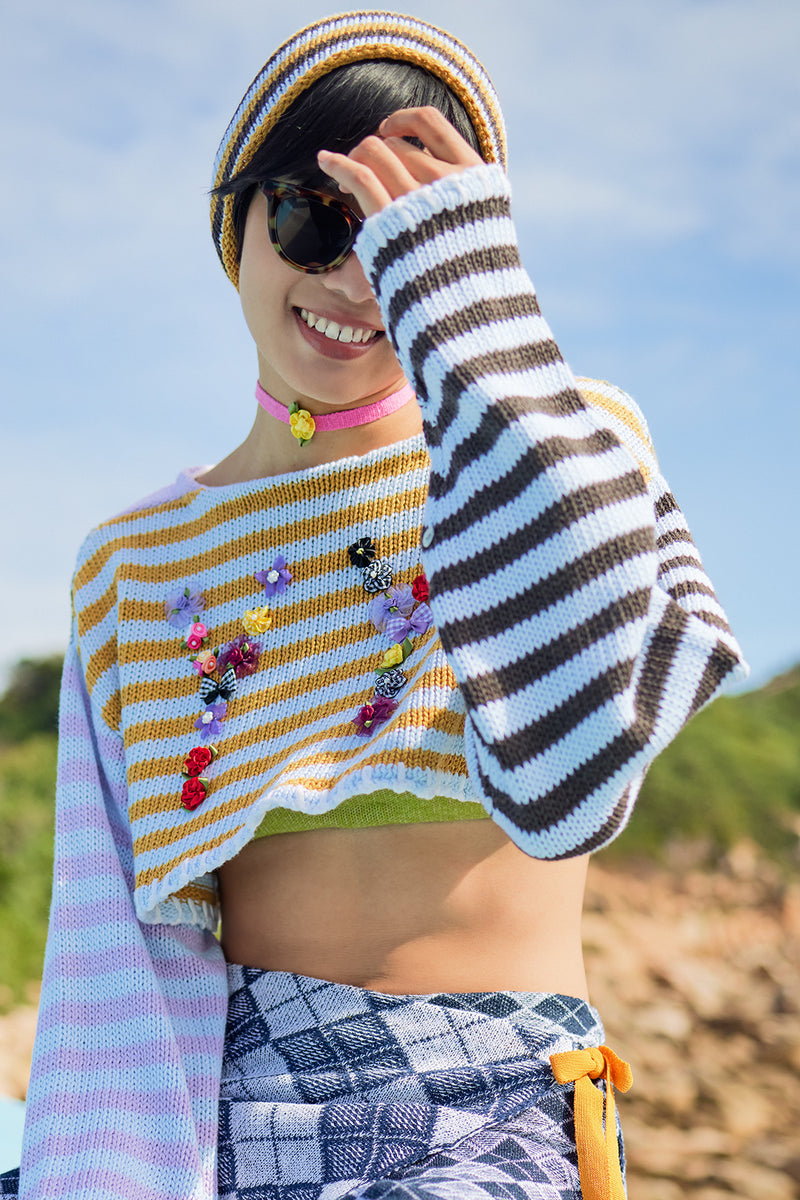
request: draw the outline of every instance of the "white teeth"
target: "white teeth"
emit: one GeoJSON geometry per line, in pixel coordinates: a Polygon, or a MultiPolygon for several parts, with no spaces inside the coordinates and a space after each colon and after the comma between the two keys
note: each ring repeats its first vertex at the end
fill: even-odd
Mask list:
{"type": "Polygon", "coordinates": [[[378,331],[367,329],[358,329],[351,326],[340,326],[336,322],[315,314],[305,309],[299,309],[301,318],[313,329],[325,334],[329,339],[338,341],[346,344],[353,343],[366,343],[376,337],[378,331]]]}

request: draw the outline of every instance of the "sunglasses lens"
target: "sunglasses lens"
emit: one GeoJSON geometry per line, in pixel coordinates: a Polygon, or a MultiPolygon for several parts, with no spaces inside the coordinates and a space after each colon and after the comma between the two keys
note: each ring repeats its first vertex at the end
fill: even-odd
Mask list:
{"type": "Polygon", "coordinates": [[[275,233],[282,253],[293,264],[305,270],[322,271],[328,268],[347,253],[354,239],[350,224],[341,212],[310,197],[285,195],[280,197],[275,214],[275,233]]]}

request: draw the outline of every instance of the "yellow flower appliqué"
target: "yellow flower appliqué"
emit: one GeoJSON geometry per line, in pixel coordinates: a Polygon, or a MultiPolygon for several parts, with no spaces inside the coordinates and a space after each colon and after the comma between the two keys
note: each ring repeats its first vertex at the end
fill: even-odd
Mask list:
{"type": "Polygon", "coordinates": [[[262,607],[253,610],[249,610],[242,616],[242,624],[246,632],[251,635],[263,634],[271,627],[273,620],[270,610],[266,607],[262,607]]]}
{"type": "Polygon", "coordinates": [[[396,644],[387,650],[381,663],[378,669],[380,670],[389,669],[403,662],[404,658],[403,648],[401,644],[396,644]]]}
{"type": "Polygon", "coordinates": [[[289,411],[290,415],[289,420],[291,432],[302,446],[312,439],[315,431],[315,422],[313,417],[308,411],[300,408],[295,401],[290,407],[289,411]]]}

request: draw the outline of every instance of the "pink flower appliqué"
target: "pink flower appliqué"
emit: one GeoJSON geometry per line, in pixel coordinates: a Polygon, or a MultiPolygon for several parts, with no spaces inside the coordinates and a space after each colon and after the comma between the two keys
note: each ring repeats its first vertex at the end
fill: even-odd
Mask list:
{"type": "Polygon", "coordinates": [[[198,653],[197,657],[193,663],[193,668],[198,675],[211,675],[217,667],[217,659],[212,650],[203,650],[198,653]]]}
{"type": "Polygon", "coordinates": [[[187,635],[186,640],[187,647],[192,651],[199,650],[208,635],[207,627],[202,622],[194,622],[191,626],[187,635]]]}
{"type": "Polygon", "coordinates": [[[397,702],[390,698],[376,695],[370,703],[361,707],[357,715],[352,722],[355,726],[357,734],[364,737],[369,736],[376,727],[386,722],[397,707],[397,702]]]}

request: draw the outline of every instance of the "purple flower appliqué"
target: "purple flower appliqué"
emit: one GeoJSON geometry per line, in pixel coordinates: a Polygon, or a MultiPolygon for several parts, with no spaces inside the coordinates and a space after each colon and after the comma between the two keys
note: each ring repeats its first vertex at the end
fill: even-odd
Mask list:
{"type": "Polygon", "coordinates": [[[195,723],[195,728],[199,730],[199,736],[205,741],[220,735],[228,704],[224,701],[206,707],[203,713],[195,723]]]}
{"type": "Polygon", "coordinates": [[[187,585],[170,592],[165,602],[165,613],[169,624],[174,627],[180,629],[192,624],[198,614],[204,610],[204,599],[202,592],[198,591],[187,585]]]}
{"type": "Polygon", "coordinates": [[[261,650],[260,643],[253,641],[246,633],[236,637],[222,648],[217,658],[217,664],[220,672],[224,672],[227,667],[233,667],[236,677],[240,678],[252,674],[257,668],[261,650]]]}
{"type": "Polygon", "coordinates": [[[390,615],[385,624],[384,630],[394,643],[399,644],[413,635],[420,635],[426,632],[433,623],[433,614],[428,604],[420,604],[415,611],[406,617],[399,613],[390,615]]]}
{"type": "Polygon", "coordinates": [[[282,594],[288,584],[293,578],[291,573],[287,568],[286,558],[281,554],[277,554],[270,569],[255,573],[255,579],[264,586],[265,594],[267,598],[282,594]]]}
{"type": "Polygon", "coordinates": [[[387,592],[374,596],[369,605],[369,617],[376,629],[380,632],[384,632],[388,620],[399,613],[406,616],[412,611],[416,603],[410,586],[405,584],[397,587],[391,587],[387,592]]]}
{"type": "Polygon", "coordinates": [[[357,735],[367,737],[379,725],[385,723],[397,707],[397,702],[387,697],[376,695],[370,703],[361,707],[357,715],[352,722],[355,726],[357,735]]]}

